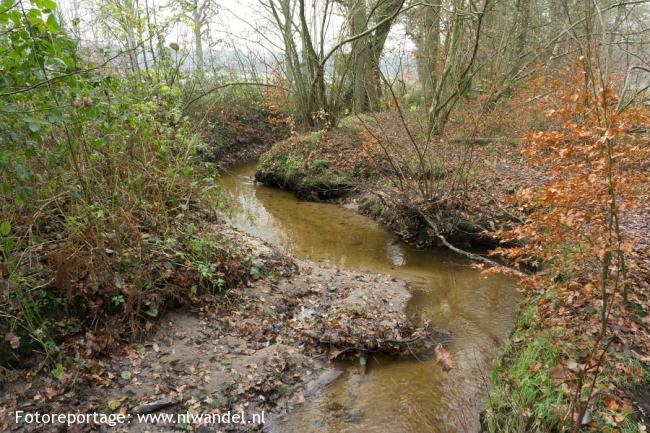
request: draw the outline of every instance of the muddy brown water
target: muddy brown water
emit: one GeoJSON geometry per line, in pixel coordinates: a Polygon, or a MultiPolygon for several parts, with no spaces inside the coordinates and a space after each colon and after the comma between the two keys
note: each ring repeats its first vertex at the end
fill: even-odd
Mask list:
{"type": "Polygon", "coordinates": [[[415,320],[429,319],[434,325],[451,333],[449,348],[455,367],[450,373],[444,373],[431,354],[396,359],[384,356],[370,356],[364,370],[352,363],[341,363],[336,366],[344,372],[340,377],[315,396],[274,422],[273,430],[287,432],[474,432],[479,430],[479,414],[487,395],[492,361],[513,326],[515,309],[518,299],[513,281],[501,276],[483,277],[468,261],[445,250],[417,249],[401,241],[372,220],[335,204],[300,201],[291,193],[257,184],[253,181],[255,161],[228,168],[221,176],[221,185],[229,200],[232,221],[239,228],[277,245],[297,257],[330,266],[392,275],[408,282],[413,294],[407,313],[415,320]]]}

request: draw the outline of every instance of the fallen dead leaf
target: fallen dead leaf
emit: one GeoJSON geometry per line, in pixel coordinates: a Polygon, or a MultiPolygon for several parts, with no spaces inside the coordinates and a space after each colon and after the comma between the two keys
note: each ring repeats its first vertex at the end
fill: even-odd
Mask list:
{"type": "Polygon", "coordinates": [[[569,370],[564,366],[556,366],[551,370],[550,375],[551,378],[557,380],[563,380],[569,377],[569,370]]]}
{"type": "Polygon", "coordinates": [[[60,390],[56,387],[51,385],[46,385],[45,388],[45,393],[48,399],[50,399],[60,394],[60,390]]]}
{"type": "Polygon", "coordinates": [[[17,336],[14,333],[10,332],[5,335],[5,341],[7,341],[12,349],[17,350],[20,344],[21,337],[17,336]]]}
{"type": "Polygon", "coordinates": [[[442,345],[438,344],[434,350],[436,362],[440,364],[444,372],[450,371],[453,367],[453,362],[450,355],[448,351],[446,351],[442,345]]]}

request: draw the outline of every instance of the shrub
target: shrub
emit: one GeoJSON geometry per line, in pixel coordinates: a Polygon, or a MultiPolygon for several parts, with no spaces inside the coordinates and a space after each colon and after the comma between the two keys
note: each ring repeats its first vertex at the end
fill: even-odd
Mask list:
{"type": "Polygon", "coordinates": [[[58,358],[61,336],[88,329],[91,324],[95,330],[85,351],[91,354],[109,350],[118,338],[149,329],[153,317],[171,303],[192,301],[194,297],[237,285],[249,272],[235,248],[210,235],[199,236],[189,228],[192,222],[198,227],[213,216],[209,209],[222,205],[209,164],[197,164],[196,153],[204,144],[183,112],[182,93],[177,85],[166,85],[153,75],[134,80],[105,75],[80,68],[76,44],[59,29],[51,2],[34,2],[28,14],[5,13],[0,28],[12,37],[0,39],[0,184],[3,192],[0,199],[0,310],[1,361],[9,361],[38,348],[50,359],[58,358]]]}

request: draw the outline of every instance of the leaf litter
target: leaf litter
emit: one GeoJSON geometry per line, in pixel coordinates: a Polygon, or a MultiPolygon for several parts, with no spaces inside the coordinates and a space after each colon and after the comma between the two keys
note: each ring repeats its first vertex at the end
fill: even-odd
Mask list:
{"type": "MultiPolygon", "coordinates": [[[[219,302],[202,306],[196,314],[181,309],[161,317],[152,336],[142,342],[128,345],[103,359],[77,357],[78,368],[69,367],[62,369],[59,380],[40,371],[12,371],[1,394],[0,425],[4,431],[37,431],[40,427],[33,424],[18,426],[12,421],[15,409],[44,413],[67,412],[109,412],[130,414],[160,411],[179,413],[222,413],[232,411],[283,413],[298,405],[338,376],[330,360],[364,358],[367,352],[379,351],[396,355],[427,351],[431,352],[442,336],[428,324],[414,326],[403,312],[410,295],[405,283],[388,276],[358,273],[326,268],[284,256],[268,244],[230,227],[219,227],[221,234],[227,238],[235,239],[266,275],[237,291],[228,292],[219,302]]],[[[438,344],[435,353],[445,371],[451,364],[447,352],[438,344]]],[[[114,431],[142,431],[143,426],[136,422],[117,427],[114,431]]],[[[77,425],[66,431],[95,431],[99,426],[77,425]]],[[[251,430],[251,425],[222,425],[227,430],[251,430]]],[[[146,425],[147,431],[168,431],[169,425],[146,425]]],[[[202,426],[180,426],[184,429],[201,431],[202,426]]],[[[87,335],[90,344],[93,336],[87,335]]]]}

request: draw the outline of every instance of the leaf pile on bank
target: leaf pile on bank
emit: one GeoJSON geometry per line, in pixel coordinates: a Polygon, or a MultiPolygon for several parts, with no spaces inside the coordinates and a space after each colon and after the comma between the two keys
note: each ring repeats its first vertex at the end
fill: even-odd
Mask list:
{"type": "Polygon", "coordinates": [[[348,351],[355,353],[366,352],[402,353],[413,347],[421,345],[426,339],[430,339],[433,335],[428,329],[415,327],[407,321],[405,317],[380,317],[373,316],[369,317],[354,311],[337,311],[316,322],[305,334],[317,343],[334,348],[329,357],[336,358],[348,351]]]}
{"type": "MultiPolygon", "coordinates": [[[[409,295],[403,282],[387,276],[362,275],[347,271],[315,267],[307,263],[296,261],[298,269],[289,269],[283,274],[291,277],[272,281],[259,281],[251,296],[244,299],[237,310],[223,314],[223,323],[232,323],[231,332],[248,341],[248,347],[256,350],[269,344],[291,342],[305,347],[308,352],[317,355],[328,351],[330,357],[354,356],[367,351],[379,351],[398,354],[431,346],[432,340],[439,340],[442,336],[428,324],[416,325],[403,314],[409,295]]],[[[268,256],[267,246],[257,248],[254,254],[268,256]]]]}

